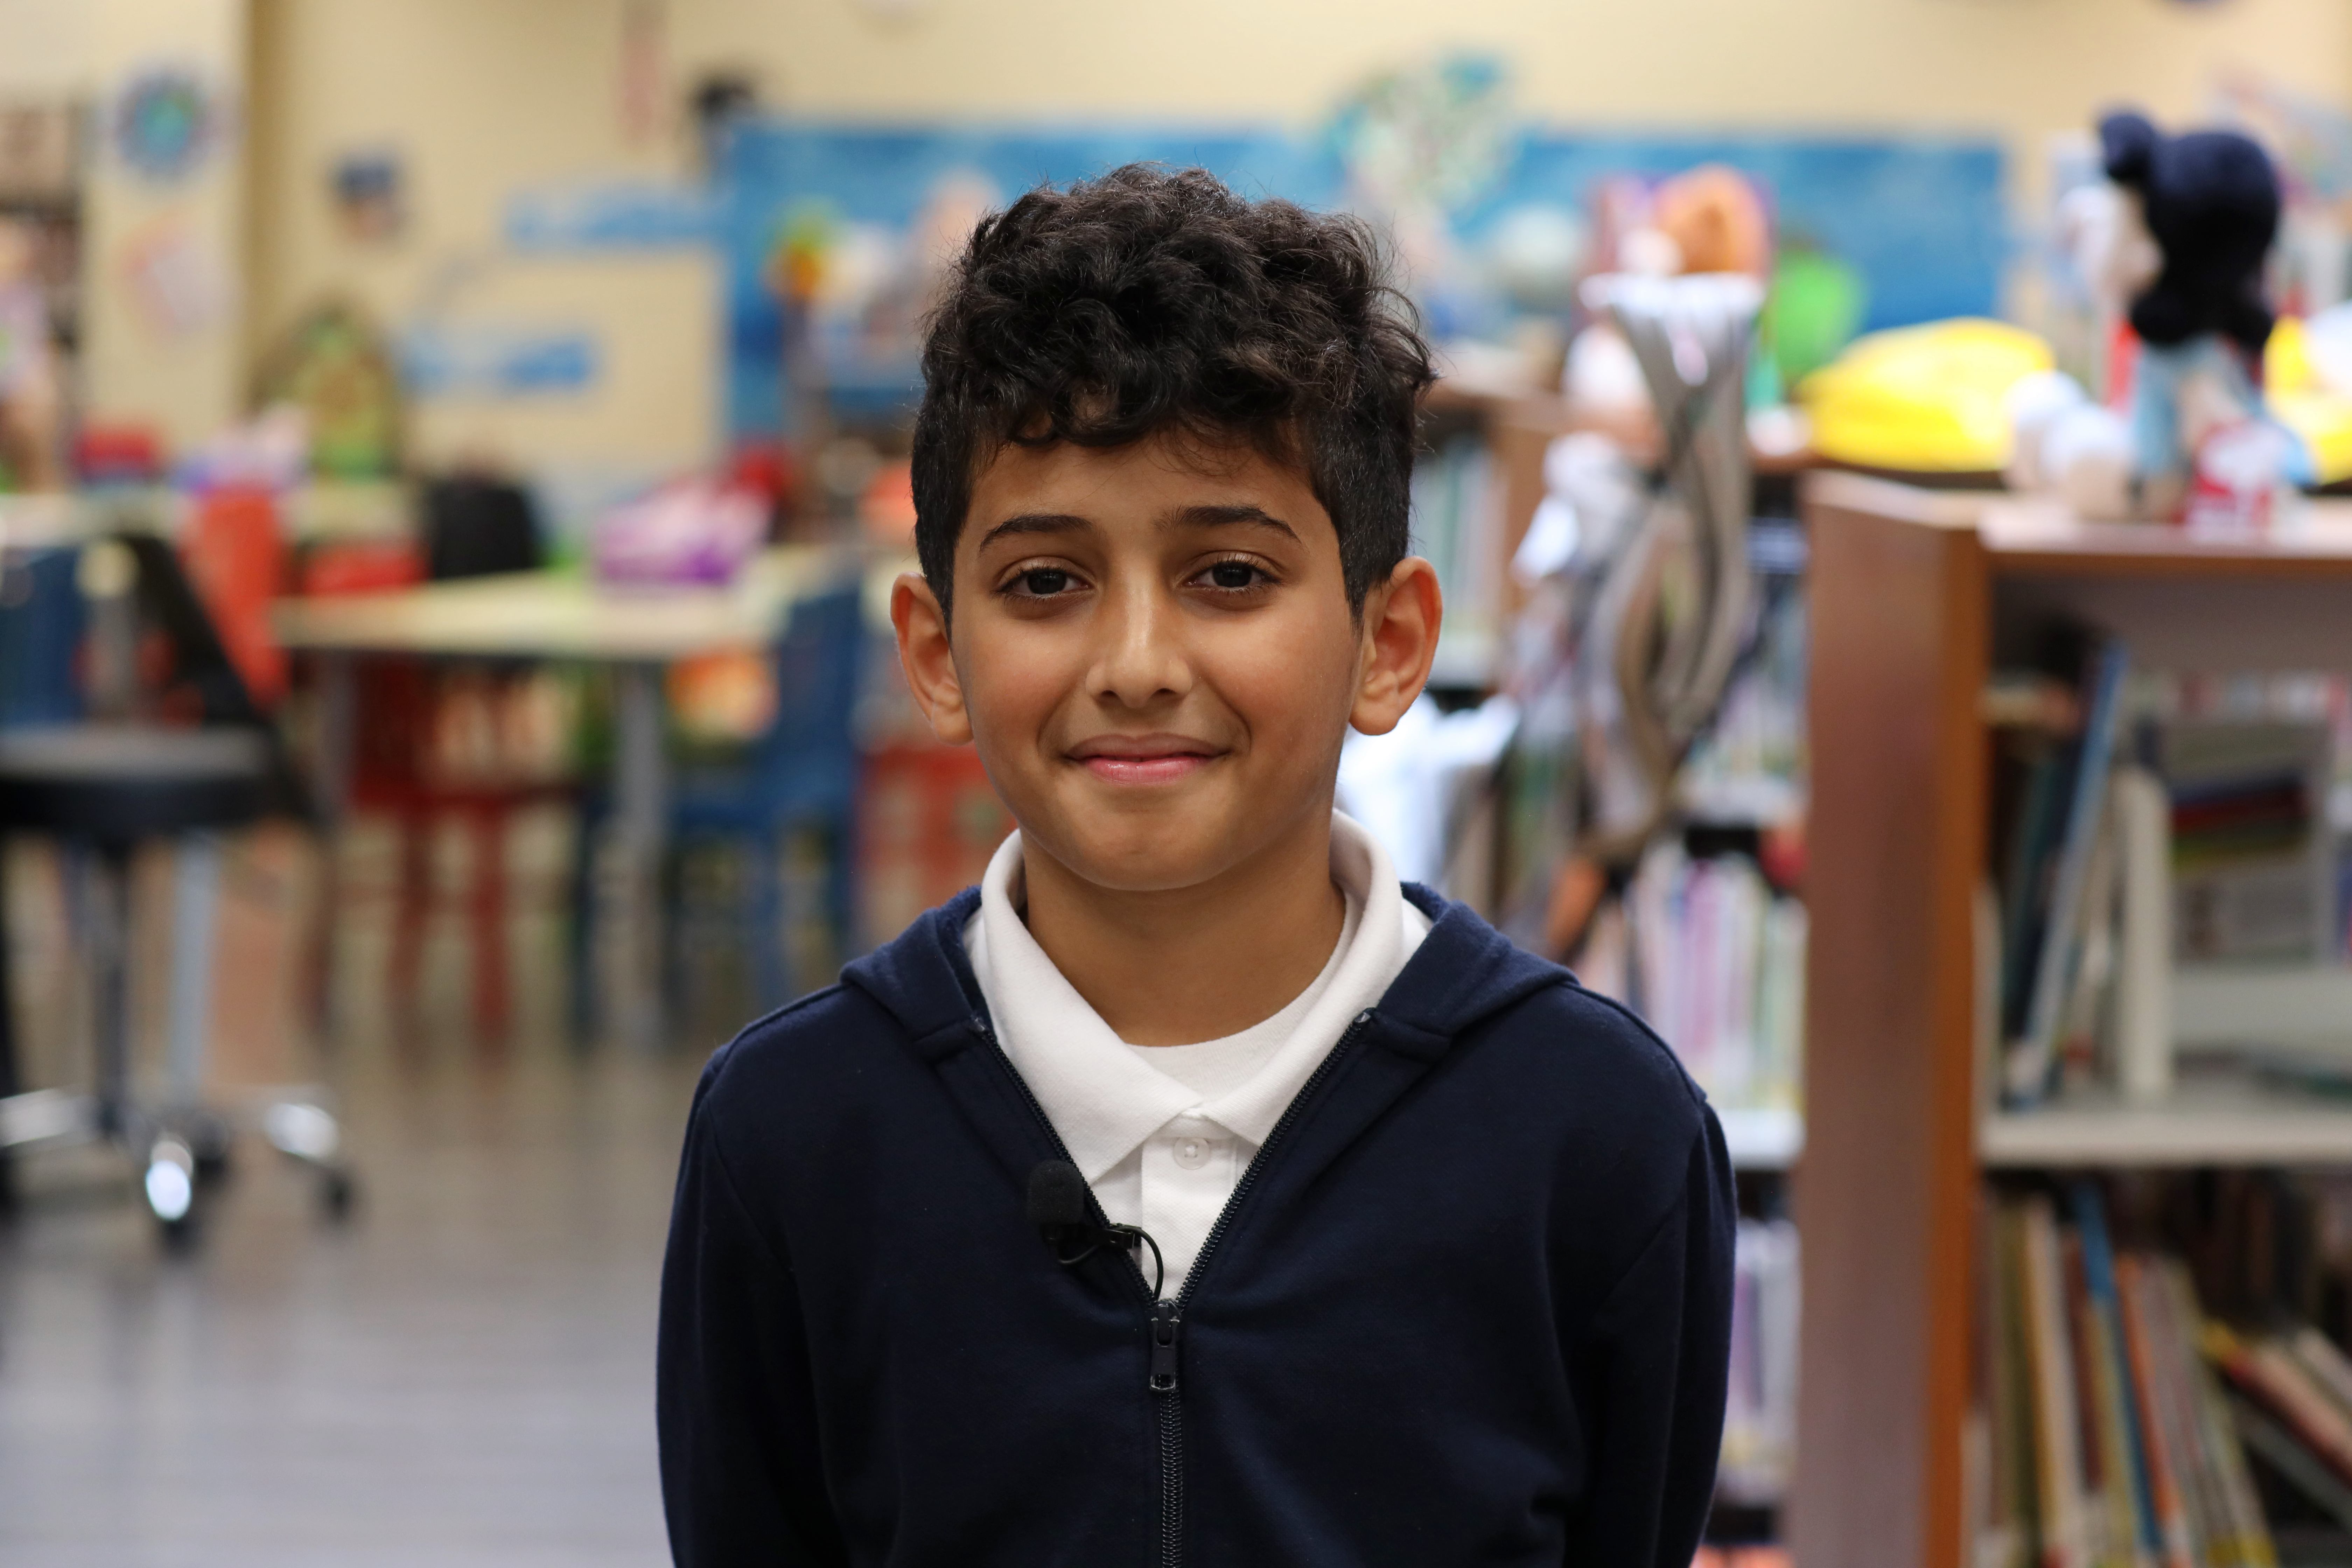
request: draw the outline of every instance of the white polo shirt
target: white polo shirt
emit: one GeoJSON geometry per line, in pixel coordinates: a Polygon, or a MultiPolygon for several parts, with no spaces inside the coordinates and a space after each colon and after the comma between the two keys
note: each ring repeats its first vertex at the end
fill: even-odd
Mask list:
{"type": "MultiPolygon", "coordinates": [[[[1157,1240],[1168,1268],[1164,1294],[1175,1295],[1252,1157],[1357,1015],[1378,1003],[1431,927],[1430,919],[1404,900],[1387,855],[1360,825],[1334,813],[1330,871],[1347,903],[1342,933],[1324,968],[1299,995],[1269,1018],[1230,1037],[1190,1045],[1135,1047],[1120,1039],[1054,966],[1024,925],[1020,835],[1012,834],[991,859],[979,911],[965,927],[963,940],[1003,1047],[1037,1100],[1112,1222],[1139,1226],[1157,1240]]],[[[1149,1250],[1139,1258],[1150,1278],[1149,1250]]]]}

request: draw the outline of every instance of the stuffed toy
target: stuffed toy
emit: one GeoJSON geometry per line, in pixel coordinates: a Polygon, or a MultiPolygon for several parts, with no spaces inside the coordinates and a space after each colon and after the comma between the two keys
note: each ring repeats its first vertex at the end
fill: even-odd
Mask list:
{"type": "Polygon", "coordinates": [[[2093,402],[2073,377],[2054,369],[2026,375],[2011,386],[2004,398],[2011,431],[2011,453],[2004,470],[2007,481],[2014,489],[2054,495],[2082,519],[2122,521],[2137,510],[2134,485],[2135,455],[2131,429],[2120,415],[2093,402]]]}
{"type": "Polygon", "coordinates": [[[2130,322],[2144,342],[2170,349],[2205,335],[2219,335],[2251,357],[2261,355],[2275,320],[2263,295],[2263,273],[2279,230],[2282,195],[2269,155],[2249,137],[2231,131],[2197,132],[2166,139],[2143,115],[2119,111],[2102,120],[2099,141],[2108,179],[2138,196],[2142,221],[2158,250],[2159,270],[2130,303],[2130,322]]]}
{"type": "Polygon", "coordinates": [[[2107,270],[2115,282],[2113,257],[2153,256],[2155,271],[2128,289],[2126,317],[2141,345],[2131,374],[2128,420],[2139,510],[2202,527],[2250,528],[2267,524],[2278,489],[2308,478],[2310,460],[2298,441],[2269,416],[2259,384],[2263,353],[2274,320],[2263,296],[2263,272],[2281,222],[2281,187],[2268,154],[2248,136],[2221,130],[2165,137],[2142,115],[2123,111],[2106,116],[2098,130],[2107,179],[2127,198],[2119,207],[2126,224],[2136,215],[2153,249],[2134,245],[2129,236],[2111,236],[2107,270]]]}

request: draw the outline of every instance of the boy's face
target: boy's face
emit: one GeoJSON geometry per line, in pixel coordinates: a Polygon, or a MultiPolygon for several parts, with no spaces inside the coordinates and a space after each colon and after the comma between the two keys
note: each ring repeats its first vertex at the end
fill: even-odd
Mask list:
{"type": "Polygon", "coordinates": [[[1349,724],[1375,734],[1392,727],[1425,680],[1440,617],[1435,576],[1426,562],[1410,560],[1370,593],[1360,622],[1349,610],[1336,530],[1304,476],[1241,445],[1202,452],[1158,438],[1120,448],[1009,447],[979,476],[954,557],[952,637],[919,575],[899,580],[892,612],[909,682],[940,740],[976,742],[992,781],[1022,827],[1025,843],[1099,888],[1139,892],[1200,887],[1328,816],[1339,748],[1349,724]]]}

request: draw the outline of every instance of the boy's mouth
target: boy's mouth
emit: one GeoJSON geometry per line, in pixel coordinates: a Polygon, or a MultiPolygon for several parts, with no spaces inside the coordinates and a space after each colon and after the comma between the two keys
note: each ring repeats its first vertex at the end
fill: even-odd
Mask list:
{"type": "Polygon", "coordinates": [[[1156,734],[1142,736],[1100,736],[1077,744],[1068,754],[1098,779],[1108,783],[1142,784],[1168,783],[1186,777],[1210,763],[1219,753],[1217,750],[1189,737],[1156,734]]]}

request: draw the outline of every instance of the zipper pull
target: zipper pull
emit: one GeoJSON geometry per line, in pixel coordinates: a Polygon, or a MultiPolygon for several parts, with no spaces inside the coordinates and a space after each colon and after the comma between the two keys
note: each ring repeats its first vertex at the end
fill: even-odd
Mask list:
{"type": "Polygon", "coordinates": [[[1156,1393],[1172,1392],[1177,1386],[1181,1326],[1177,1302],[1163,1298],[1155,1302],[1150,1326],[1151,1344],[1150,1388],[1156,1393]]]}

